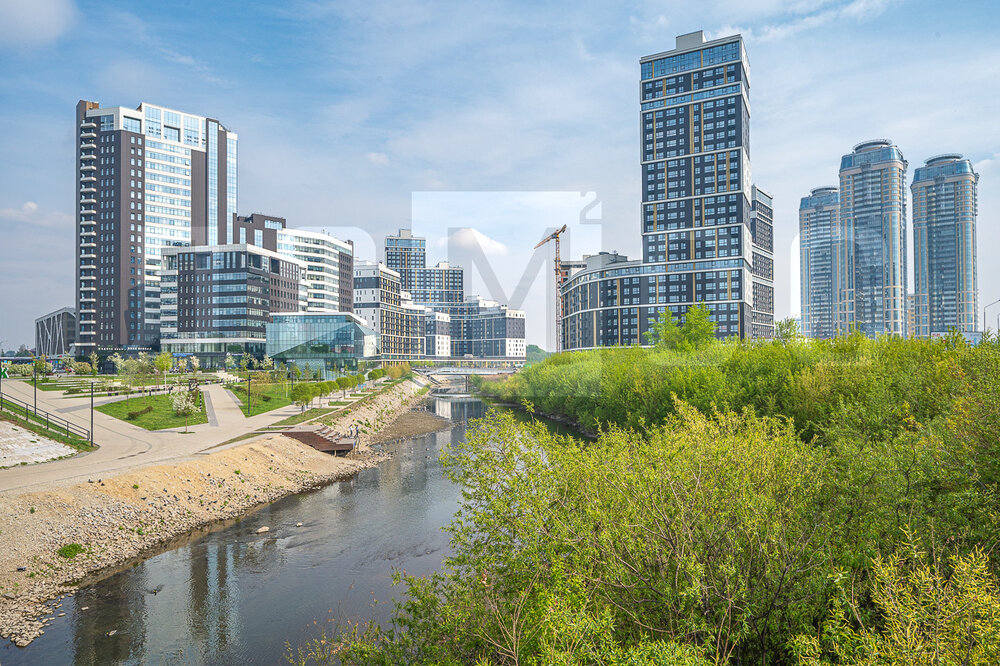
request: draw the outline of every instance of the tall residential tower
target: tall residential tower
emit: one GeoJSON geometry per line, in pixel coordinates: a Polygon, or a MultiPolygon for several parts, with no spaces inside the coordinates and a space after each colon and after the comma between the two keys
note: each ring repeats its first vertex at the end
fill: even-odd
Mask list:
{"type": "Polygon", "coordinates": [[[906,335],[907,258],[906,243],[906,189],[905,184],[907,164],[899,148],[887,140],[874,140],[858,144],[850,154],[843,156],[840,171],[840,216],[834,262],[834,279],[837,292],[836,329],[839,334],[855,329],[871,337],[879,335],[906,335]]]}
{"type": "Polygon", "coordinates": [[[802,333],[807,337],[825,339],[835,337],[834,315],[835,297],[833,276],[834,241],[839,223],[840,206],[837,187],[819,187],[811,190],[810,195],[801,199],[799,211],[801,302],[802,333]]]}
{"type": "Polygon", "coordinates": [[[641,344],[652,320],[667,308],[682,321],[690,306],[703,302],[709,309],[719,337],[769,337],[773,332],[773,263],[771,198],[753,185],[750,166],[749,117],[749,67],[741,35],[706,41],[701,31],[677,37],[675,49],[640,59],[640,159],[642,174],[641,230],[643,261],[620,261],[619,255],[601,255],[582,270],[574,272],[564,284],[564,349],[641,344]]]}
{"type": "Polygon", "coordinates": [[[232,243],[231,226],[237,203],[237,136],[215,120],[144,103],[134,109],[123,107],[101,107],[98,102],[80,101],[76,108],[77,251],[76,294],[78,321],[76,353],[149,350],[159,338],[160,316],[160,277],[163,250],[178,246],[232,243]]]}
{"type": "Polygon", "coordinates": [[[927,159],[925,166],[916,168],[911,188],[913,209],[915,293],[913,319],[915,330],[909,331],[911,335],[922,337],[947,333],[952,327],[965,334],[978,330],[976,233],[978,176],[969,161],[958,154],[946,154],[927,159]]]}

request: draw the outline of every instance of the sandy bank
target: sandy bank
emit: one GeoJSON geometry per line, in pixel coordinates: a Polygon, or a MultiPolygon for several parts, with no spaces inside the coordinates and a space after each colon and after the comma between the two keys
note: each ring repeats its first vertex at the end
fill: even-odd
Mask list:
{"type": "MultiPolygon", "coordinates": [[[[0,507],[0,636],[23,646],[44,632],[46,617],[59,612],[44,602],[72,593],[76,585],[152,552],[157,546],[207,524],[236,517],[279,498],[355,474],[384,460],[386,456],[365,447],[348,458],[333,457],[278,434],[169,464],[137,468],[110,478],[92,478],[92,482],[40,491],[6,494],[0,507]],[[59,548],[78,543],[84,550],[70,559],[58,555],[59,548]]],[[[409,414],[408,405],[417,400],[415,384],[404,382],[343,417],[366,425],[368,442],[401,414],[409,414]]]]}

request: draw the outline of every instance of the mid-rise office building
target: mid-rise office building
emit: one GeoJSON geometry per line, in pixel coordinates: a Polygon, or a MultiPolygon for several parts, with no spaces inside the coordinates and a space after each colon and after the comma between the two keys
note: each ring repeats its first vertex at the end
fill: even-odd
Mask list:
{"type": "Polygon", "coordinates": [[[56,357],[71,353],[76,337],[76,313],[73,307],[64,307],[41,317],[35,320],[35,352],[37,356],[56,357]]]}
{"type": "Polygon", "coordinates": [[[807,338],[827,339],[835,336],[834,312],[836,297],[833,278],[834,240],[838,233],[840,210],[839,195],[836,187],[819,187],[811,190],[810,195],[801,199],[799,213],[801,309],[802,333],[807,338]]]}
{"type": "Polygon", "coordinates": [[[318,311],[314,312],[282,313],[272,314],[271,322],[266,325],[266,352],[275,362],[320,372],[322,378],[329,378],[345,372],[357,372],[360,361],[375,360],[378,352],[378,335],[357,315],[351,313],[318,311]]]}
{"type": "Polygon", "coordinates": [[[972,333],[978,330],[976,223],[977,219],[977,191],[978,175],[974,172],[971,162],[958,154],[947,154],[928,159],[923,167],[916,168],[911,188],[913,211],[914,257],[914,276],[915,280],[913,321],[916,328],[909,334],[920,337],[944,335],[952,328],[964,333],[972,333]]]}
{"type": "Polygon", "coordinates": [[[273,313],[294,313],[304,309],[306,301],[301,279],[306,264],[261,247],[246,243],[238,244],[165,249],[163,253],[162,284],[161,347],[170,353],[198,355],[204,367],[221,367],[227,352],[236,356],[244,354],[260,357],[266,352],[266,327],[273,313]]]}
{"type": "Polygon", "coordinates": [[[887,140],[873,140],[858,144],[851,153],[843,156],[840,169],[840,220],[835,241],[834,278],[837,300],[835,312],[837,333],[857,330],[871,338],[882,334],[906,336],[907,257],[906,240],[906,197],[905,186],[907,163],[898,147],[887,140]]]}
{"type": "Polygon", "coordinates": [[[425,353],[425,309],[412,303],[408,296],[404,299],[399,274],[381,263],[363,261],[354,263],[354,312],[372,329],[379,335],[379,354],[382,360],[409,360],[421,358],[425,353]]]}
{"type": "Polygon", "coordinates": [[[100,106],[99,102],[81,101],[76,106],[76,189],[79,193],[76,212],[76,299],[78,319],[77,354],[148,351],[158,342],[160,324],[160,275],[163,251],[176,246],[232,243],[231,224],[237,205],[237,136],[214,119],[144,103],[135,108],[100,106]]]}
{"type": "Polygon", "coordinates": [[[710,311],[718,337],[767,337],[773,333],[773,203],[767,194],[753,186],[750,167],[748,63],[740,34],[706,42],[701,32],[678,36],[675,49],[640,59],[640,149],[642,176],[641,232],[643,261],[595,260],[596,266],[575,272],[563,285],[564,312],[563,349],[579,349],[597,346],[642,344],[650,323],[668,308],[681,322],[692,305],[703,302],[710,311]]]}

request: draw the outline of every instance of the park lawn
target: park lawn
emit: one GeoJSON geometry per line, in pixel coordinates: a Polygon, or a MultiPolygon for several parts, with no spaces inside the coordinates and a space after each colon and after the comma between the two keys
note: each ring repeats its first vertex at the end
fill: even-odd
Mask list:
{"type": "Polygon", "coordinates": [[[255,386],[251,413],[247,415],[246,400],[246,383],[229,385],[229,388],[240,401],[243,406],[243,413],[248,416],[261,414],[290,405],[292,401],[285,393],[290,393],[291,387],[276,383],[266,385],[260,390],[255,386]]]}
{"type": "Polygon", "coordinates": [[[322,416],[341,410],[334,408],[321,408],[312,408],[281,420],[273,425],[278,426],[295,425],[322,416]]]}
{"type": "Polygon", "coordinates": [[[171,395],[156,395],[149,397],[135,397],[128,399],[97,406],[96,410],[148,430],[160,430],[204,423],[208,422],[203,397],[200,401],[200,410],[187,417],[176,415],[173,409],[171,395]],[[153,410],[132,420],[127,419],[129,412],[138,411],[144,409],[149,406],[153,406],[153,410]]]}

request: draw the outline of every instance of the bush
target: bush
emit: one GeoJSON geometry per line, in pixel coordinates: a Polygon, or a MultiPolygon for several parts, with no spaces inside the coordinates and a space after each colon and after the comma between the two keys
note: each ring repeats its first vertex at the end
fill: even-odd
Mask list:
{"type": "Polygon", "coordinates": [[[154,408],[150,405],[142,409],[137,410],[128,412],[126,418],[128,420],[134,420],[144,415],[152,412],[154,408]]]}

